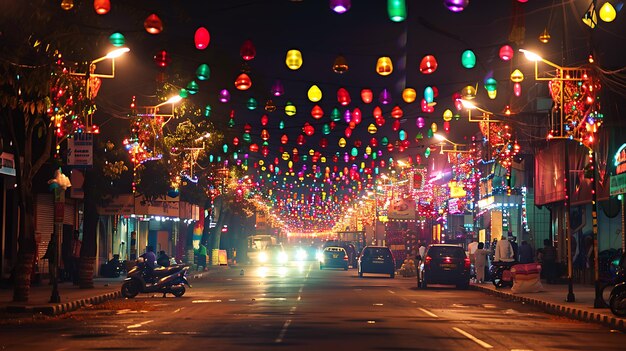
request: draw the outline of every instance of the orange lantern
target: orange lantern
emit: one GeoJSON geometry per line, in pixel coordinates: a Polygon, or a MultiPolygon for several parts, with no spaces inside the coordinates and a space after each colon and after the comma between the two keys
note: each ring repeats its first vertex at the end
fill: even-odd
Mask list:
{"type": "Polygon", "coordinates": [[[385,76],[390,75],[393,71],[393,65],[390,57],[380,57],[377,62],[376,67],[376,72],[380,75],[385,76]]]}
{"type": "Polygon", "coordinates": [[[283,144],[287,144],[289,140],[288,136],[285,134],[283,134],[283,135],[280,140],[281,140],[282,145],[283,144]]]}
{"type": "Polygon", "coordinates": [[[265,141],[269,140],[270,136],[269,132],[267,130],[263,129],[261,133],[261,138],[265,141]]]}
{"type": "Polygon", "coordinates": [[[246,90],[250,88],[252,84],[250,77],[245,73],[241,73],[237,78],[234,84],[235,84],[236,89],[241,90],[246,90]]]}
{"type": "Polygon", "coordinates": [[[373,100],[373,91],[370,89],[365,88],[367,89],[361,89],[361,98],[364,103],[368,104],[372,102],[373,100]]]}
{"type": "Polygon", "coordinates": [[[407,103],[411,103],[415,101],[417,96],[416,90],[412,88],[405,88],[402,93],[402,96],[403,100],[407,103]]]}
{"type": "Polygon", "coordinates": [[[373,115],[375,118],[379,118],[382,117],[382,109],[378,106],[376,106],[373,110],[373,115]]]}
{"type": "Polygon", "coordinates": [[[162,32],[163,28],[163,24],[160,18],[155,14],[152,14],[148,16],[144,22],[144,27],[147,32],[151,34],[158,34],[162,32]]]}
{"type": "Polygon", "coordinates": [[[94,10],[95,10],[97,14],[102,15],[107,14],[110,10],[111,7],[110,0],[94,0],[94,10]]]}
{"type": "Polygon", "coordinates": [[[403,116],[403,111],[399,106],[395,106],[392,110],[391,112],[391,116],[396,119],[402,118],[403,116]]]}

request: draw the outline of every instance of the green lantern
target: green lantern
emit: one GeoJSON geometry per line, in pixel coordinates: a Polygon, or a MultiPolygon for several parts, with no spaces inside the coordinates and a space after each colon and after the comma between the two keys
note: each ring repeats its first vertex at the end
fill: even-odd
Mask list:
{"type": "Polygon", "coordinates": [[[204,115],[207,119],[208,118],[211,116],[212,107],[211,106],[207,104],[205,107],[204,111],[204,115]]]}
{"type": "Polygon", "coordinates": [[[350,154],[352,154],[350,155],[354,157],[358,156],[358,149],[355,147],[354,146],[351,150],[350,154]]]}
{"type": "Polygon", "coordinates": [[[415,140],[418,141],[423,139],[423,134],[420,132],[419,131],[415,137],[415,140]]]}
{"type": "Polygon", "coordinates": [[[224,144],[222,148],[224,153],[227,153],[228,151],[228,144],[224,144]]]}
{"type": "Polygon", "coordinates": [[[424,153],[424,155],[427,159],[430,156],[431,152],[431,151],[430,147],[427,147],[424,153]]]}
{"type": "Polygon", "coordinates": [[[109,39],[110,43],[114,46],[116,47],[120,47],[124,45],[125,43],[125,36],[118,32],[114,33],[109,37],[109,39]]]}
{"type": "Polygon", "coordinates": [[[284,129],[285,125],[284,121],[282,119],[279,123],[279,128],[280,130],[284,129]]]}
{"type": "Polygon", "coordinates": [[[381,142],[381,145],[386,146],[387,146],[389,142],[387,137],[383,137],[380,142],[381,142]]]}
{"type": "Polygon", "coordinates": [[[403,141],[407,139],[407,133],[403,130],[401,129],[399,132],[399,138],[402,142],[403,141]]]}
{"type": "Polygon", "coordinates": [[[183,88],[182,87],[179,93],[179,96],[182,98],[187,98],[189,95],[189,93],[187,89],[183,88]]]}
{"type": "Polygon", "coordinates": [[[186,88],[189,93],[189,94],[193,95],[197,93],[199,91],[199,87],[197,83],[195,81],[191,81],[187,86],[186,88]]]}
{"type": "Polygon", "coordinates": [[[407,10],[405,0],[387,0],[387,8],[389,19],[394,22],[401,22],[405,20],[407,16],[407,10]]]}
{"type": "Polygon", "coordinates": [[[330,116],[332,121],[337,122],[339,122],[341,119],[341,114],[338,108],[334,108],[332,111],[330,116]]]}
{"type": "Polygon", "coordinates": [[[288,101],[287,100],[285,107],[285,114],[290,117],[295,115],[297,111],[296,110],[296,106],[292,103],[288,101]]]}
{"type": "Polygon", "coordinates": [[[242,137],[244,141],[249,143],[250,141],[251,143],[251,137],[249,133],[244,133],[242,137]]]}
{"type": "Polygon", "coordinates": [[[485,80],[484,87],[488,92],[495,91],[497,88],[497,82],[494,78],[490,77],[485,80]]]}
{"type": "Polygon", "coordinates": [[[228,127],[233,128],[235,126],[235,122],[234,119],[229,119],[228,126],[228,127]]]}
{"type": "Polygon", "coordinates": [[[331,133],[331,129],[329,124],[327,123],[326,122],[323,126],[322,130],[324,135],[327,135],[331,133]]]}
{"type": "Polygon", "coordinates": [[[307,161],[308,159],[308,155],[305,154],[301,156],[301,157],[303,161],[307,161]]]}
{"type": "Polygon", "coordinates": [[[476,62],[476,57],[473,51],[471,50],[465,50],[462,55],[461,60],[462,65],[464,68],[471,69],[475,66],[476,62]]]}
{"type": "Polygon", "coordinates": [[[235,152],[233,154],[233,159],[236,160],[238,159],[238,154],[239,153],[235,152]]]}
{"type": "Polygon", "coordinates": [[[376,160],[378,156],[377,157],[377,152],[373,152],[371,157],[372,157],[373,160],[376,160]]]}
{"type": "Polygon", "coordinates": [[[211,154],[209,156],[209,162],[213,163],[214,161],[214,156],[215,155],[211,154]]]}
{"type": "Polygon", "coordinates": [[[246,106],[250,111],[254,110],[258,107],[258,103],[256,99],[252,97],[250,97],[247,101],[246,106]]]}
{"type": "Polygon", "coordinates": [[[210,69],[208,65],[206,64],[200,64],[196,71],[196,77],[200,80],[202,81],[207,80],[210,78],[210,69]]]}
{"type": "Polygon", "coordinates": [[[428,129],[427,134],[428,138],[432,138],[434,134],[435,133],[431,130],[433,129],[428,129]]]}

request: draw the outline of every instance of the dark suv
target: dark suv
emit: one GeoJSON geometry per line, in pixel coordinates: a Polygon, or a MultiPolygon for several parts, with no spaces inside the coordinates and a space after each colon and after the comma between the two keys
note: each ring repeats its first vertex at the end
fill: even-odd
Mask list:
{"type": "Polygon", "coordinates": [[[366,246],[362,251],[358,259],[358,276],[362,278],[364,273],[370,273],[389,274],[390,278],[395,278],[395,261],[391,251],[388,247],[382,246],[366,246]]]}
{"type": "Polygon", "coordinates": [[[466,289],[469,287],[470,273],[470,260],[467,256],[464,249],[460,246],[445,244],[435,244],[428,247],[424,257],[418,266],[417,283],[418,287],[427,288],[428,284],[436,284],[455,285],[461,289],[466,289]]]}

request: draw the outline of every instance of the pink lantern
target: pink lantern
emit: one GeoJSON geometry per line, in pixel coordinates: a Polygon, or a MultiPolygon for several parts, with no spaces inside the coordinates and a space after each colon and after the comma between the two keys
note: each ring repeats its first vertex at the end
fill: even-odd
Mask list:
{"type": "Polygon", "coordinates": [[[419,117],[416,119],[416,123],[417,127],[421,129],[422,128],[425,126],[425,119],[423,117],[419,117]]]}
{"type": "Polygon", "coordinates": [[[246,61],[249,61],[253,59],[256,55],[256,50],[254,45],[250,39],[244,41],[240,49],[240,54],[242,58],[246,61]]]}
{"type": "Polygon", "coordinates": [[[500,48],[499,53],[500,58],[504,61],[508,61],[511,60],[514,54],[513,48],[512,47],[508,45],[505,45],[500,48]]]}
{"type": "Polygon", "coordinates": [[[203,50],[207,48],[210,41],[210,35],[207,29],[203,27],[199,27],[196,31],[194,36],[194,40],[196,48],[200,50],[203,50]]]}
{"type": "Polygon", "coordinates": [[[390,103],[391,103],[391,95],[387,89],[385,87],[381,93],[379,97],[379,100],[381,104],[386,105],[390,103]]]}
{"type": "Polygon", "coordinates": [[[521,95],[522,89],[521,84],[519,83],[514,83],[513,91],[515,96],[518,97],[521,95]]]}

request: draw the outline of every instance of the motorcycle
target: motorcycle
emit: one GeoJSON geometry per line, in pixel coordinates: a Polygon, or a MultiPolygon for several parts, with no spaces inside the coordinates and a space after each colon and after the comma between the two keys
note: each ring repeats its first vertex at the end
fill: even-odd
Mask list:
{"type": "Polygon", "coordinates": [[[167,293],[171,293],[176,297],[182,297],[186,291],[185,285],[191,288],[186,276],[189,267],[181,264],[165,267],[155,268],[151,277],[147,277],[146,275],[144,262],[139,261],[128,273],[121,288],[121,293],[124,298],[133,298],[140,293],[163,293],[164,298],[167,293]]]}
{"type": "Polygon", "coordinates": [[[614,280],[615,284],[611,291],[609,299],[609,305],[611,310],[614,315],[621,317],[626,317],[626,255],[623,254],[619,262],[617,269],[616,277],[614,280]]]}
{"type": "Polygon", "coordinates": [[[511,271],[511,267],[518,262],[506,262],[496,261],[491,264],[489,272],[492,282],[496,288],[509,287],[513,287],[513,277],[511,271]]]}

